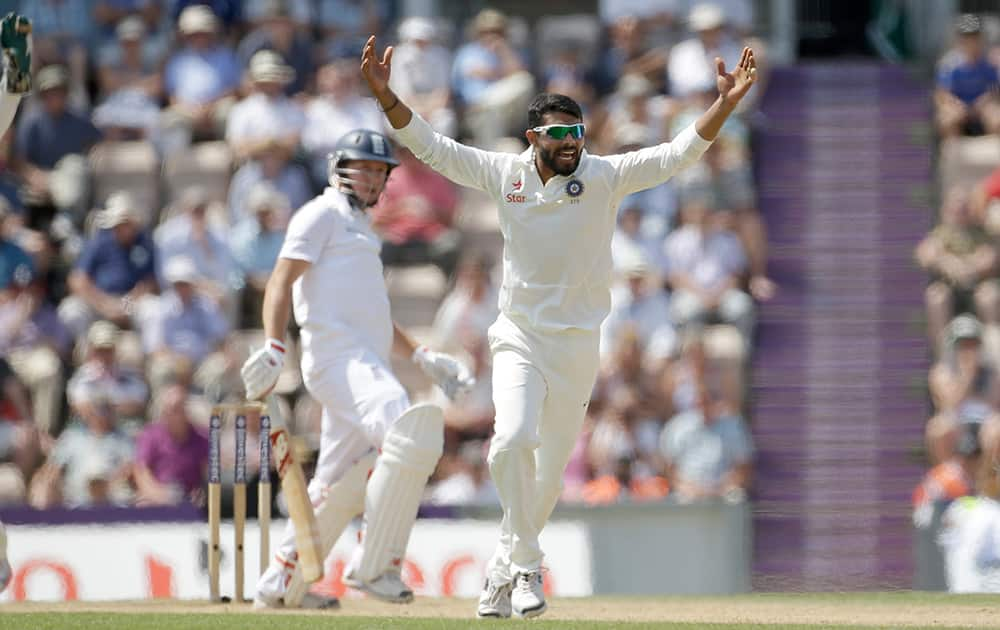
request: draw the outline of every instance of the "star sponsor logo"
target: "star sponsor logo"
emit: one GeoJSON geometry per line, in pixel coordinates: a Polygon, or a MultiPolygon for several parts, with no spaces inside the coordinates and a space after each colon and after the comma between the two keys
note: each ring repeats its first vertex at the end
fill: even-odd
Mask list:
{"type": "Polygon", "coordinates": [[[524,203],[527,201],[527,197],[521,193],[523,186],[523,177],[518,177],[511,185],[511,191],[505,195],[505,200],[509,203],[524,203]]]}

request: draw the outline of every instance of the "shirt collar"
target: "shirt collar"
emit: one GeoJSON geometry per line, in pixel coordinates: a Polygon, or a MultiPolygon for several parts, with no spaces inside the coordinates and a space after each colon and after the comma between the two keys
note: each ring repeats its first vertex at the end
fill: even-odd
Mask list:
{"type": "Polygon", "coordinates": [[[358,207],[353,197],[344,193],[337,188],[333,186],[328,185],[323,194],[330,207],[343,216],[351,220],[357,220],[365,222],[366,224],[370,223],[370,217],[366,210],[358,207]]]}

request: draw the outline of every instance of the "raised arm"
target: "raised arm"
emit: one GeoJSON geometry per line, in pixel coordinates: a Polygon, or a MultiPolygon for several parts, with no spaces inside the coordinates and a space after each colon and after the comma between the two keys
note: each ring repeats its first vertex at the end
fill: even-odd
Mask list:
{"type": "Polygon", "coordinates": [[[381,108],[394,129],[401,129],[409,123],[413,115],[412,110],[389,88],[389,80],[391,68],[391,60],[394,48],[390,46],[386,48],[380,61],[376,55],[376,39],[373,34],[367,41],[362,52],[361,71],[372,93],[378,101],[381,108]]]}
{"type": "Polygon", "coordinates": [[[752,50],[748,47],[743,50],[740,61],[732,73],[727,73],[722,59],[716,58],[718,98],[698,119],[695,123],[682,131],[670,142],[628,153],[609,157],[619,174],[619,190],[623,195],[659,185],[700,158],[709,145],[716,138],[724,123],[756,80],[757,72],[752,50]]]}
{"type": "Polygon", "coordinates": [[[396,133],[396,139],[412,151],[415,156],[435,170],[458,184],[489,192],[496,188],[509,155],[485,151],[464,145],[434,131],[430,126],[393,92],[389,85],[393,47],[387,47],[380,60],[376,54],[376,36],[371,36],[365,44],[362,55],[361,71],[369,87],[396,133]]]}
{"type": "Polygon", "coordinates": [[[757,71],[752,49],[746,46],[742,52],[741,59],[731,73],[727,73],[722,59],[716,58],[718,98],[696,122],[697,133],[706,140],[713,141],[717,136],[723,125],[756,80],[757,71]]]}

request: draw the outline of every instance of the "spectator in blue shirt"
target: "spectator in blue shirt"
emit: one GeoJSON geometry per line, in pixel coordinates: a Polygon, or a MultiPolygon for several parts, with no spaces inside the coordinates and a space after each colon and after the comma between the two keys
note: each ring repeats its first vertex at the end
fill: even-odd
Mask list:
{"type": "Polygon", "coordinates": [[[752,439],[744,421],[737,411],[725,403],[717,392],[710,393],[703,382],[697,382],[696,408],[676,415],[665,426],[660,437],[660,451],[666,463],[671,491],[678,500],[683,502],[720,496],[730,502],[744,501],[752,476],[752,460],[754,451],[752,439]]]}
{"type": "Polygon", "coordinates": [[[290,96],[305,91],[307,87],[307,82],[314,73],[313,55],[310,40],[298,32],[287,0],[264,0],[256,18],[256,27],[242,39],[236,51],[243,67],[248,67],[254,54],[261,50],[272,50],[280,54],[285,63],[295,70],[294,78],[284,86],[285,94],[290,96]]]}
{"type": "Polygon", "coordinates": [[[82,214],[86,200],[87,178],[85,154],[102,139],[101,133],[87,118],[68,109],[68,73],[63,66],[47,66],[38,72],[35,84],[42,106],[29,111],[18,126],[14,149],[14,169],[25,182],[24,191],[27,203],[35,213],[41,213],[49,217],[55,209],[73,212],[77,226],[82,225],[82,214]]]}
{"type": "Polygon", "coordinates": [[[380,33],[383,26],[392,20],[392,3],[388,0],[316,0],[316,21],[324,41],[337,40],[363,39],[373,33],[380,33]]]}
{"type": "Polygon", "coordinates": [[[24,288],[30,285],[34,275],[34,266],[31,258],[23,249],[13,242],[6,239],[0,233],[0,295],[9,290],[16,290],[24,288]]]}
{"type": "Polygon", "coordinates": [[[144,13],[149,17],[154,19],[162,16],[162,10],[161,3],[148,0],[90,0],[92,7],[92,16],[90,21],[93,29],[93,48],[98,49],[115,39],[117,25],[130,16],[134,16],[142,20],[137,14],[144,13]]]}
{"type": "Polygon", "coordinates": [[[180,19],[186,9],[194,5],[207,5],[213,14],[222,22],[222,26],[228,31],[238,24],[243,19],[243,8],[244,0],[166,0],[170,9],[169,14],[172,19],[176,20],[180,19]]]}
{"type": "Polygon", "coordinates": [[[936,115],[939,131],[944,136],[956,136],[963,133],[972,135],[1000,132],[1000,102],[997,97],[1000,78],[997,68],[986,58],[980,19],[974,15],[968,14],[960,17],[957,24],[955,46],[941,60],[938,67],[937,88],[935,92],[936,115]]]}
{"type": "MultiPolygon", "coordinates": [[[[151,386],[155,393],[172,379],[187,383],[193,377],[196,369],[214,352],[221,349],[229,329],[226,319],[213,301],[198,290],[196,284],[200,275],[192,260],[184,257],[178,257],[169,261],[163,273],[170,287],[159,299],[154,315],[143,326],[143,346],[147,355],[148,377],[151,386]]],[[[212,361],[213,365],[224,366],[224,361],[212,361]]]]}
{"type": "Polygon", "coordinates": [[[206,5],[195,5],[185,8],[180,14],[178,29],[184,46],[168,60],[164,74],[164,88],[169,100],[171,112],[187,124],[196,138],[216,139],[221,136],[226,116],[241,79],[241,68],[235,52],[219,39],[219,19],[206,5]]]}
{"type": "Polygon", "coordinates": [[[35,473],[31,483],[30,502],[33,507],[43,509],[64,505],[71,507],[90,506],[111,503],[123,506],[131,500],[132,493],[127,480],[134,449],[133,441],[119,426],[112,406],[101,389],[94,387],[79,387],[70,398],[71,411],[78,420],[64,430],[54,445],[45,464],[35,473]]]}
{"type": "Polygon", "coordinates": [[[70,293],[59,306],[59,316],[67,327],[77,336],[82,335],[93,322],[103,318],[124,326],[142,318],[145,299],[156,291],[155,250],[151,236],[142,228],[132,200],[126,193],[119,192],[110,197],[106,208],[97,217],[98,232],[84,246],[75,268],[69,275],[68,282],[70,293]]]}
{"type": "Polygon", "coordinates": [[[68,41],[75,41],[81,44],[86,44],[91,32],[93,22],[90,12],[90,2],[86,0],[21,0],[18,13],[31,20],[32,26],[33,45],[36,49],[33,54],[39,54],[38,45],[46,46],[50,39],[58,43],[68,41]]]}
{"type": "Polygon", "coordinates": [[[259,183],[250,191],[247,201],[247,214],[251,216],[237,225],[232,234],[231,241],[233,253],[242,270],[251,278],[251,284],[259,284],[262,290],[276,262],[284,239],[286,223],[291,212],[287,197],[268,183],[259,183]]]}
{"type": "Polygon", "coordinates": [[[495,9],[485,9],[477,15],[472,24],[474,39],[459,48],[454,58],[452,68],[452,85],[454,93],[465,108],[465,126],[473,136],[476,144],[486,145],[511,131],[514,124],[523,122],[519,119],[534,91],[534,80],[508,38],[506,17],[495,9]]]}
{"type": "Polygon", "coordinates": [[[66,64],[72,77],[74,102],[83,105],[87,104],[86,84],[89,61],[88,50],[93,42],[94,31],[91,13],[92,0],[21,0],[18,12],[32,22],[32,54],[35,67],[39,68],[52,64],[66,64]]]}
{"type": "Polygon", "coordinates": [[[287,220],[291,213],[287,198],[270,184],[260,182],[250,191],[247,201],[247,212],[251,217],[240,222],[233,232],[230,241],[233,253],[246,278],[247,284],[244,300],[244,316],[247,320],[244,325],[259,327],[264,289],[276,262],[284,240],[287,220]]]}
{"type": "Polygon", "coordinates": [[[290,207],[299,208],[308,201],[312,192],[311,184],[308,174],[302,166],[292,161],[289,149],[275,139],[262,145],[255,159],[246,162],[234,173],[230,183],[228,201],[231,224],[237,224],[244,220],[253,218],[247,214],[249,193],[260,183],[270,184],[286,198],[290,207]]]}
{"type": "Polygon", "coordinates": [[[157,250],[158,276],[162,289],[170,288],[164,277],[164,270],[172,259],[180,257],[191,259],[198,271],[198,289],[209,296],[225,311],[235,313],[238,305],[239,292],[243,286],[242,274],[230,248],[226,234],[212,225],[209,216],[210,199],[205,189],[198,186],[191,186],[185,190],[177,201],[178,208],[174,215],[162,222],[152,234],[157,250]]]}

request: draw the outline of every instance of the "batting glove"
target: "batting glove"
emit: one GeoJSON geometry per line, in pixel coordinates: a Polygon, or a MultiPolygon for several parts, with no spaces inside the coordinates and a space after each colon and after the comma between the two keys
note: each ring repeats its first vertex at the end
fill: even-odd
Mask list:
{"type": "Polygon", "coordinates": [[[454,400],[456,396],[472,388],[476,382],[469,368],[463,363],[450,355],[434,352],[425,346],[419,346],[412,355],[412,359],[430,379],[438,385],[448,398],[454,400]]]}
{"type": "Polygon", "coordinates": [[[242,366],[241,375],[246,391],[247,400],[260,400],[274,388],[283,367],[286,349],[282,342],[274,338],[266,340],[265,347],[253,353],[242,366]]]}

